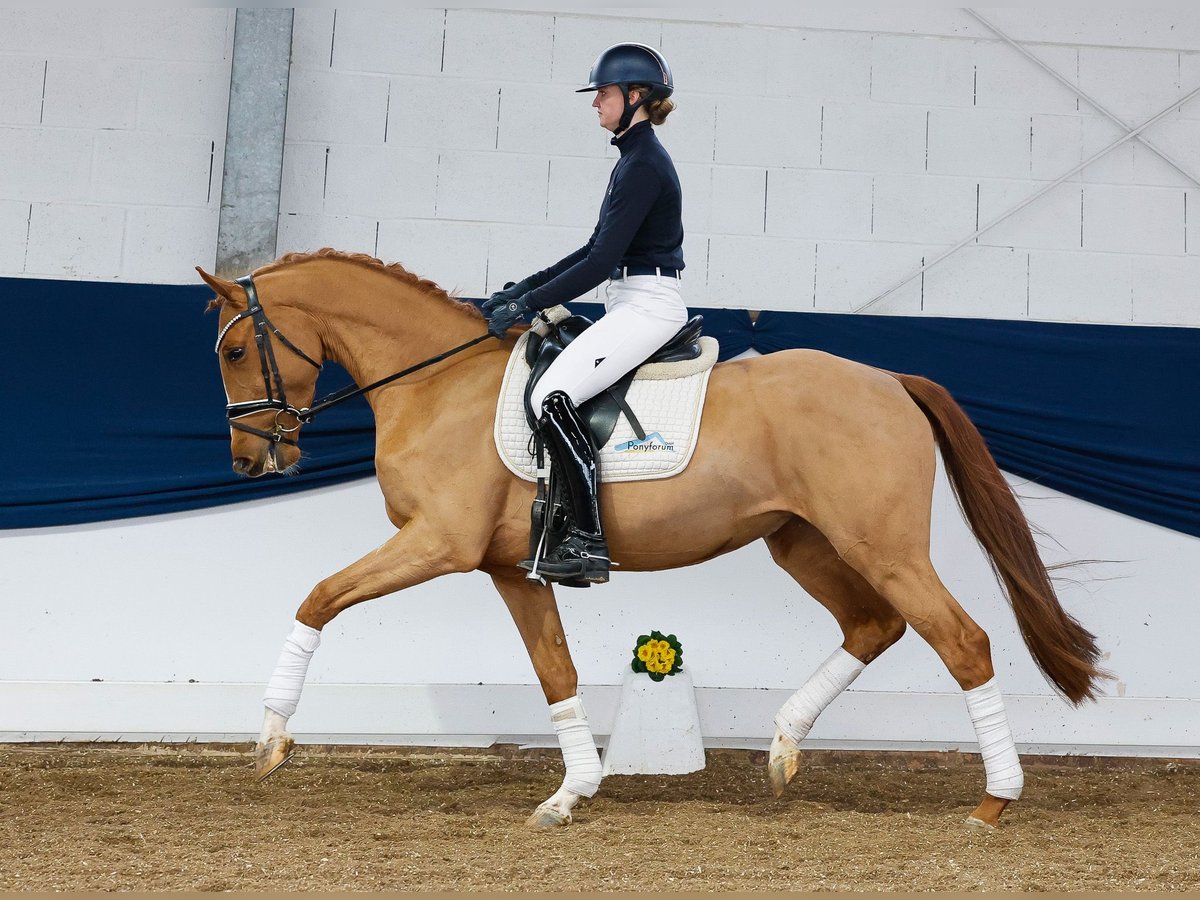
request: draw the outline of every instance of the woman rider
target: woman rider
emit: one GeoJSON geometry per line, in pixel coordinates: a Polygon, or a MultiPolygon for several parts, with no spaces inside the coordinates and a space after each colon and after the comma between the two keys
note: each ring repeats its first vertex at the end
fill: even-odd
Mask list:
{"type": "MultiPolygon", "coordinates": [[[[553,265],[494,295],[483,306],[491,333],[501,336],[525,315],[576,299],[606,280],[606,314],[568,345],[541,377],[531,396],[531,408],[542,412],[537,426],[565,483],[573,522],[561,543],[537,562],[537,573],[552,581],[603,583],[609,579],[609,555],[599,516],[597,450],[576,408],[640,365],[684,325],[688,314],[678,286],[683,263],[680,184],[672,161],[651,127],[662,123],[675,105],[667,99],[673,91],[672,75],[663,55],[650,46],[624,42],[608,48],[594,62],[588,84],[577,92],[597,92],[593,102],[601,126],[613,133],[620,156],[612,172],[594,232],[585,245],[553,265]]],[[[534,562],[527,559],[520,567],[532,570],[534,562]]]]}

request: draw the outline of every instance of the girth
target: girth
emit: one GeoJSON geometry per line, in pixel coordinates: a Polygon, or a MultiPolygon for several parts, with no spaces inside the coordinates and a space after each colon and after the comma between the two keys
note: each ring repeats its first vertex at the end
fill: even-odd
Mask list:
{"type": "MultiPolygon", "coordinates": [[[[594,323],[582,315],[573,315],[549,326],[545,335],[530,331],[526,346],[526,361],[532,370],[524,395],[525,415],[534,432],[541,410],[534,412],[529,404],[533,388],[557,356],[572,340],[594,323]]],[[[597,447],[603,447],[611,437],[621,414],[625,415],[640,441],[646,434],[624,398],[636,374],[636,367],[611,386],[583,404],[579,410],[590,431],[597,447]]],[[[682,328],[644,363],[672,362],[696,359],[701,355],[700,340],[704,316],[696,314],[682,328]]]]}

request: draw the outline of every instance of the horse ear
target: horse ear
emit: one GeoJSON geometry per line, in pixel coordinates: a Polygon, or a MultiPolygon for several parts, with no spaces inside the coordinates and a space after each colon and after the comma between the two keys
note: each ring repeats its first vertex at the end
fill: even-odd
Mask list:
{"type": "Polygon", "coordinates": [[[197,271],[206,284],[210,286],[220,299],[233,305],[245,305],[244,292],[236,283],[208,273],[199,266],[195,266],[197,271]]]}

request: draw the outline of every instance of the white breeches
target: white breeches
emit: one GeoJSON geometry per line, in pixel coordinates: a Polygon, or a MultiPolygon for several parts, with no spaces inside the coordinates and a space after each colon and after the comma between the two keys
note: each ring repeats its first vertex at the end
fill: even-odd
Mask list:
{"type": "Polygon", "coordinates": [[[530,400],[531,408],[539,414],[544,400],[553,391],[563,391],[578,406],[610,386],[631,370],[637,367],[675,335],[687,320],[687,307],[683,300],[678,279],[653,275],[639,275],[609,282],[606,288],[606,314],[570,343],[550,366],[534,388],[530,400]]]}

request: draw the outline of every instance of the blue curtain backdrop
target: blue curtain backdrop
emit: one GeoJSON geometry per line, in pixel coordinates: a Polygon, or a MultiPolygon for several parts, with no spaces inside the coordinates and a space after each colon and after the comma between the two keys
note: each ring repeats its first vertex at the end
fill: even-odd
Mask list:
{"type": "MultiPolygon", "coordinates": [[[[216,317],[201,313],[212,292],[205,286],[157,286],[0,278],[0,298],[5,314],[0,340],[5,372],[4,440],[0,442],[0,529],[51,526],[194,509],[339,483],[373,474],[373,423],[366,403],[358,399],[324,414],[304,431],[305,462],[298,476],[240,479],[231,472],[223,393],[213,349],[216,317]]],[[[1200,428],[1195,391],[1200,379],[1200,329],[1044,323],[972,319],[764,312],[755,321],[739,310],[692,310],[706,314],[706,332],[720,339],[724,359],[753,347],[763,353],[808,346],[888,369],[922,375],[945,385],[977,424],[1002,468],[1071,495],[1200,537],[1200,428]]],[[[349,382],[344,371],[329,365],[318,386],[318,397],[349,382]]],[[[578,303],[579,312],[596,317],[599,306],[578,303]]]]}

